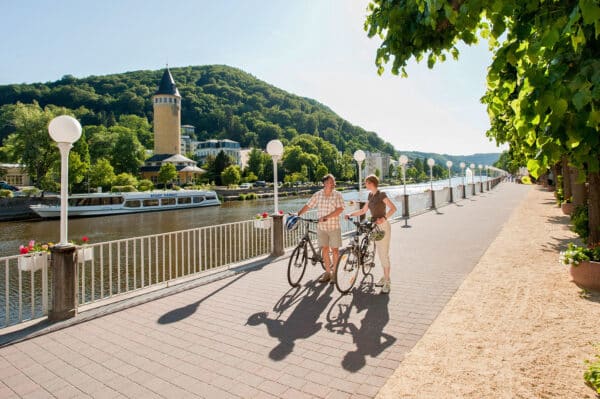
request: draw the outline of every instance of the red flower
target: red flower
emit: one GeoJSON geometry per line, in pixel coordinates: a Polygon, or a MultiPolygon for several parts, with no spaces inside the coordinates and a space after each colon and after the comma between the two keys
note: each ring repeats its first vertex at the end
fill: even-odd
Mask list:
{"type": "Polygon", "coordinates": [[[263,218],[267,218],[268,217],[268,213],[266,212],[265,211],[262,215],[263,218]]]}
{"type": "Polygon", "coordinates": [[[27,254],[29,252],[29,248],[22,245],[19,247],[20,253],[21,254],[27,254]]]}
{"type": "Polygon", "coordinates": [[[280,209],[278,213],[280,214],[278,215],[282,215],[285,213],[281,210],[280,209]]]}
{"type": "Polygon", "coordinates": [[[90,240],[89,239],[87,236],[83,236],[82,238],[82,242],[85,243],[86,243],[90,240]]]}

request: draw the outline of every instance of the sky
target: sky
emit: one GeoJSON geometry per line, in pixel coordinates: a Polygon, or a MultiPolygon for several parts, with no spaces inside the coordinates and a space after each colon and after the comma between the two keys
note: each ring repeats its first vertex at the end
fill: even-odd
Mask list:
{"type": "Polygon", "coordinates": [[[0,0],[0,12],[2,16],[0,50],[0,85],[55,81],[68,74],[79,78],[135,71],[195,65],[223,64],[239,68],[268,83],[297,95],[317,100],[351,123],[376,133],[400,151],[417,151],[456,155],[497,152],[507,149],[492,142],[484,135],[490,124],[485,107],[479,100],[484,95],[486,70],[492,60],[486,42],[474,47],[461,47],[460,61],[446,61],[429,70],[425,62],[410,62],[407,79],[392,75],[389,68],[379,77],[375,63],[375,55],[381,39],[369,39],[363,28],[368,0],[297,0],[293,1],[259,0],[179,0],[175,2],[160,0],[55,0],[28,0],[18,1],[0,0]]]}

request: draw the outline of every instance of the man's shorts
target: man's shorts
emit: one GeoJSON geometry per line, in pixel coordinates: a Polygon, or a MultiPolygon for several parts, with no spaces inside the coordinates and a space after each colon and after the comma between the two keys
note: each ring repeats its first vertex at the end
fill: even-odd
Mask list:
{"type": "Polygon", "coordinates": [[[342,246],[342,241],[341,228],[339,228],[334,230],[328,231],[317,229],[317,235],[319,246],[324,247],[338,248],[342,246]]]}

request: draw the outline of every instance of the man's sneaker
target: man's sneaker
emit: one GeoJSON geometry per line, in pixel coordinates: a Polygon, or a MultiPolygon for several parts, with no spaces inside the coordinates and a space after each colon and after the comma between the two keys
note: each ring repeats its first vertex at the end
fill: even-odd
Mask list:
{"type": "Polygon", "coordinates": [[[385,277],[382,277],[375,285],[375,286],[382,287],[385,283],[386,282],[385,277]]]}
{"type": "Polygon", "coordinates": [[[391,282],[387,281],[383,284],[382,290],[381,288],[381,293],[384,294],[389,294],[391,287],[390,288],[390,283],[391,282]]]}
{"type": "Polygon", "coordinates": [[[321,277],[320,277],[318,281],[322,283],[326,283],[329,282],[331,278],[330,273],[326,272],[324,272],[321,277]]]}

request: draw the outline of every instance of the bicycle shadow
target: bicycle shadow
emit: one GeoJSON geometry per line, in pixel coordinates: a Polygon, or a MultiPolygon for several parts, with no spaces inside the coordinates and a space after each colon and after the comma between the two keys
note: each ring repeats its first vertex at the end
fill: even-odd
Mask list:
{"type": "Polygon", "coordinates": [[[247,325],[256,326],[264,323],[270,336],[278,339],[279,343],[270,351],[269,356],[272,360],[279,361],[283,360],[293,351],[296,340],[308,338],[318,332],[322,327],[322,322],[317,321],[331,300],[334,287],[329,284],[321,284],[311,280],[302,290],[298,287],[290,290],[279,300],[273,309],[279,314],[274,318],[270,318],[268,312],[259,312],[252,315],[248,318],[247,325]],[[286,320],[280,320],[281,314],[294,303],[298,303],[286,320]]]}
{"type": "Polygon", "coordinates": [[[373,295],[373,284],[366,284],[362,284],[353,290],[352,294],[340,297],[332,305],[327,315],[327,323],[325,327],[330,331],[340,334],[350,333],[357,348],[353,351],[347,352],[342,360],[341,364],[344,369],[351,372],[357,372],[365,366],[367,356],[375,358],[396,341],[395,337],[383,332],[384,328],[389,321],[389,313],[388,309],[389,295],[373,295]],[[358,328],[350,319],[353,308],[357,314],[367,310],[358,328]]]}

